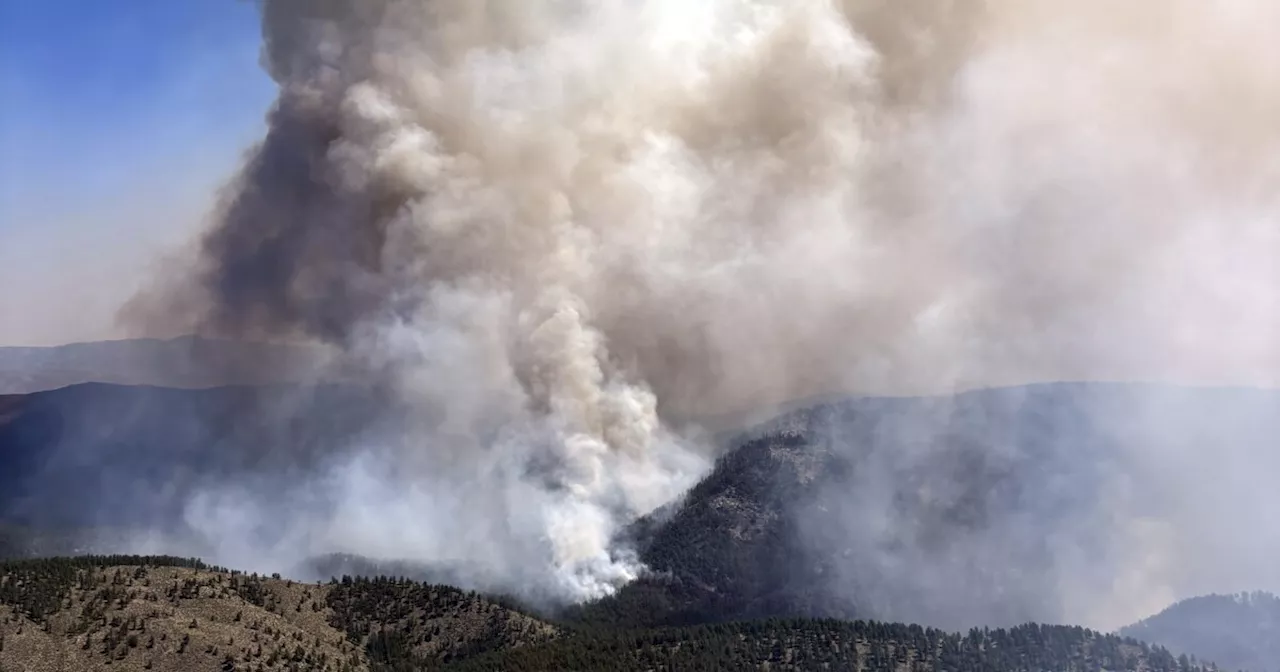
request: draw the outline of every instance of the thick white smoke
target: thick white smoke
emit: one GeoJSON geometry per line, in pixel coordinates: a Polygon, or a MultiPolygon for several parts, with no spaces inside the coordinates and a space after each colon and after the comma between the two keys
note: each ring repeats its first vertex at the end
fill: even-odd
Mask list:
{"type": "Polygon", "coordinates": [[[265,504],[244,493],[213,492],[192,506],[191,521],[216,535],[249,521],[296,511],[290,552],[337,550],[445,561],[468,567],[474,581],[580,598],[607,593],[639,569],[609,549],[618,527],[672,499],[705,470],[709,454],[692,432],[699,421],[807,395],[837,391],[911,392],[1055,378],[1157,379],[1274,384],[1280,371],[1276,304],[1280,161],[1280,9],[1272,2],[986,0],[800,0],[262,0],[265,66],[281,87],[267,137],[224,196],[192,282],[163,304],[163,316],[212,332],[313,338],[340,345],[414,414],[407,436],[371,438],[358,458],[305,485],[334,508],[323,516],[303,505],[265,504]]]}

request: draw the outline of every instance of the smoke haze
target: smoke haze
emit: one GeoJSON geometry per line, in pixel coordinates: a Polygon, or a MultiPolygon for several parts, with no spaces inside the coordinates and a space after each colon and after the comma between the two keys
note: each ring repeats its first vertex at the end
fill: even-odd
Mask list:
{"type": "Polygon", "coordinates": [[[1137,384],[1061,383],[977,391],[944,397],[846,400],[781,416],[782,425],[802,432],[814,444],[793,461],[815,464],[803,471],[809,481],[789,506],[797,533],[795,573],[823,567],[810,582],[818,595],[842,603],[839,612],[953,629],[1038,622],[1081,623],[1107,630],[1131,623],[1187,596],[1280,585],[1280,571],[1271,560],[1280,553],[1280,534],[1270,522],[1276,508],[1270,482],[1280,465],[1275,445],[1280,432],[1280,393],[1268,390],[1137,384]]]}
{"type": "MultiPolygon", "coordinates": [[[[250,485],[205,491],[188,506],[187,520],[235,560],[338,550],[467,566],[473,583],[572,600],[606,595],[642,569],[610,542],[621,526],[675,498],[707,470],[716,450],[699,429],[716,419],[828,392],[907,394],[1054,379],[1145,380],[1274,386],[1280,373],[1280,267],[1280,6],[1268,1],[1112,0],[796,1],[262,0],[264,66],[280,87],[267,134],[223,193],[197,258],[131,304],[124,317],[140,329],[324,342],[340,348],[411,420],[396,432],[358,438],[350,456],[269,497],[250,485]],[[290,521],[284,542],[232,548],[236,529],[263,519],[290,521]]],[[[1200,458],[1179,443],[1169,483],[1188,481],[1200,458]]]]}

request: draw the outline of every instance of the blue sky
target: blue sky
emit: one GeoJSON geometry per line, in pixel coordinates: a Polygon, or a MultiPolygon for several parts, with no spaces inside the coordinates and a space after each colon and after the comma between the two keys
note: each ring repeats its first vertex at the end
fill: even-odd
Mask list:
{"type": "Polygon", "coordinates": [[[0,345],[53,343],[113,336],[114,308],[137,288],[160,255],[189,238],[199,226],[213,190],[230,175],[243,152],[263,131],[263,117],[274,95],[273,85],[258,67],[259,30],[255,5],[241,0],[0,0],[0,289],[0,345]]]}

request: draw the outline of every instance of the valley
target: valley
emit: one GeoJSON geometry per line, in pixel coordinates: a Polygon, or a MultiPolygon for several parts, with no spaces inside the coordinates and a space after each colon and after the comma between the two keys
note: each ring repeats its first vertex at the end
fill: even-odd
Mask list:
{"type": "MultiPolygon", "coordinates": [[[[0,451],[10,468],[0,478],[0,555],[9,557],[0,580],[6,670],[85,669],[401,670],[442,668],[467,670],[835,668],[952,671],[1190,670],[1190,653],[1233,669],[1259,660],[1230,653],[1263,648],[1276,631],[1232,625],[1235,638],[1162,627],[1161,616],[1109,636],[1074,626],[1031,624],[1071,622],[1071,601],[1055,588],[1081,571],[1033,531],[1051,530],[1077,544],[1094,544],[1094,562],[1115,552],[1093,526],[1097,502],[1118,474],[1121,430],[1101,423],[1097,408],[1192,404],[1216,410],[1203,418],[1259,423],[1236,437],[1261,437],[1277,401],[1273,392],[1243,390],[1178,390],[1141,386],[1063,384],[975,392],[948,399],[850,399],[794,410],[739,435],[705,478],[678,500],[632,523],[616,541],[619,553],[634,551],[648,570],[610,597],[565,608],[499,585],[479,586],[467,567],[422,559],[317,553],[280,570],[287,578],[269,578],[166,556],[120,556],[141,530],[181,538],[183,505],[202,482],[289,477],[319,465],[350,448],[341,438],[397,421],[369,390],[348,386],[319,387],[303,396],[288,386],[187,390],[91,384],[4,399],[0,451]],[[880,525],[849,514],[858,507],[878,513],[880,525]]],[[[1226,431],[1202,418],[1197,433],[1226,431]]]]}

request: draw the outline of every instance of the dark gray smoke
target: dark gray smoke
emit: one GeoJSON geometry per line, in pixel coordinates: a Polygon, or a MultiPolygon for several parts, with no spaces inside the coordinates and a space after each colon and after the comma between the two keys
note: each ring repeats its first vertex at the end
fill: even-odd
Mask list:
{"type": "MultiPolygon", "coordinates": [[[[813,394],[839,391],[914,392],[1043,379],[1146,379],[1274,384],[1280,371],[1276,306],[1280,125],[1280,11],[1271,2],[978,0],[950,2],[803,1],[262,0],[264,65],[281,89],[265,138],[227,188],[196,260],[128,313],[148,328],[321,341],[342,348],[412,419],[397,436],[362,440],[353,458],[298,486],[323,492],[337,513],[264,505],[253,488],[211,489],[189,505],[190,522],[220,540],[245,521],[282,516],[308,531],[281,548],[240,548],[241,556],[331,551],[445,560],[574,599],[607,593],[639,571],[634,560],[608,550],[618,527],[670,500],[704,472],[710,450],[694,429],[705,420],[813,394]]],[[[1135,531],[1136,557],[1165,551],[1135,531]]],[[[1195,469],[1196,460],[1180,452],[1165,463],[1195,469]]]]}

